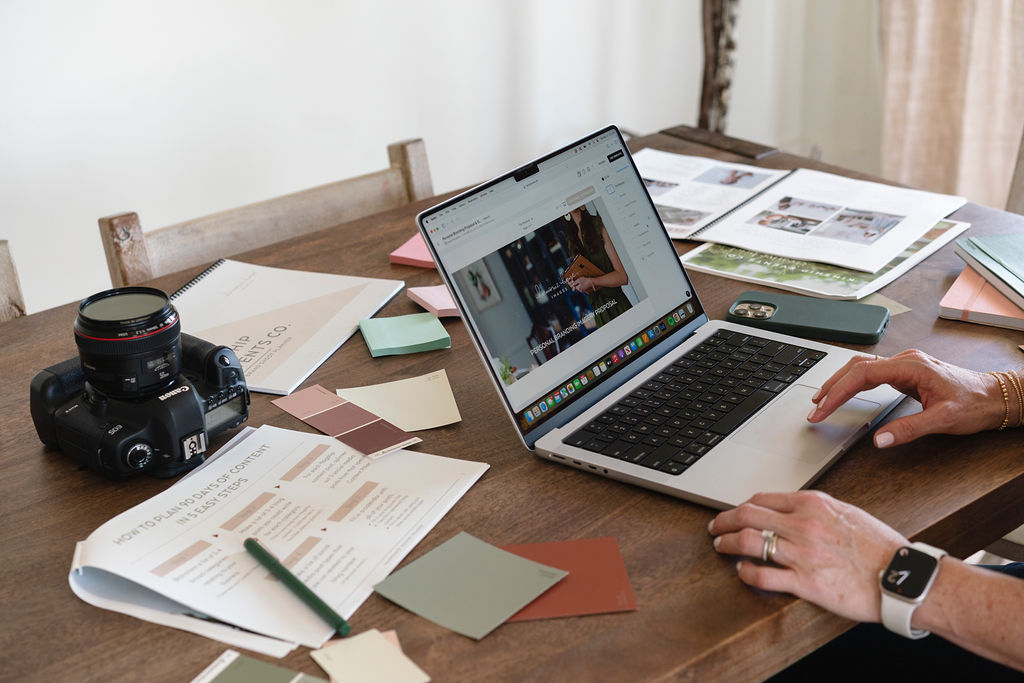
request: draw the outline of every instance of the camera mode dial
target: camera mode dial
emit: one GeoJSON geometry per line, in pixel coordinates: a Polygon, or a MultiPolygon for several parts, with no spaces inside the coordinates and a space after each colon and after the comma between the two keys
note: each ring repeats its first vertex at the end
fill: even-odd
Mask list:
{"type": "Polygon", "coordinates": [[[151,445],[143,441],[132,443],[127,449],[124,455],[124,461],[127,466],[132,469],[139,470],[143,469],[151,463],[154,455],[154,451],[151,445]]]}

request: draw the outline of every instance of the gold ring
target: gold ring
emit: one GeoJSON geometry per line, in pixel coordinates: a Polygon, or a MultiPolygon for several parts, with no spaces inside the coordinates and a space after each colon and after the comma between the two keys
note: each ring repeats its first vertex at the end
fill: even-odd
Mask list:
{"type": "Polygon", "coordinates": [[[774,562],[774,555],[776,551],[778,539],[778,535],[773,532],[771,536],[766,555],[767,555],[767,561],[774,562]]]}

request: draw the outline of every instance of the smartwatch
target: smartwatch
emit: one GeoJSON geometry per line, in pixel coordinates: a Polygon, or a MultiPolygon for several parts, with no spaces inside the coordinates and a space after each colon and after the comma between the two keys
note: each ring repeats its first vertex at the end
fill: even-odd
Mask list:
{"type": "Polygon", "coordinates": [[[879,575],[879,582],[881,590],[881,617],[883,625],[891,631],[911,639],[919,639],[929,635],[930,631],[911,628],[912,615],[925,598],[935,579],[941,558],[947,554],[945,551],[916,541],[908,546],[903,546],[896,551],[889,564],[879,575]]]}

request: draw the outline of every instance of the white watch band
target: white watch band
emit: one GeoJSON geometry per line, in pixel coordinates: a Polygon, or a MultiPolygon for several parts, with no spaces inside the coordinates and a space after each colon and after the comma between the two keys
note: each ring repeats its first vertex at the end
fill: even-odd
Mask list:
{"type": "MultiPolygon", "coordinates": [[[[938,565],[935,572],[920,597],[913,601],[901,598],[883,589],[881,593],[881,619],[884,626],[889,630],[911,639],[919,639],[931,634],[928,630],[912,629],[911,624],[913,613],[925,598],[933,580],[938,571],[938,565]]],[[[947,551],[919,542],[910,543],[910,547],[930,555],[938,560],[947,555],[947,551]]]]}

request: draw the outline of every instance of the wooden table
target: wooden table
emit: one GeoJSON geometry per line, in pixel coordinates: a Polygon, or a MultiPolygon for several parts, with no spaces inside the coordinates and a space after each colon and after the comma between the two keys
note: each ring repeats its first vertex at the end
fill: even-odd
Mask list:
{"type": "MultiPolygon", "coordinates": [[[[374,595],[352,617],[353,630],[396,628],[405,652],[437,681],[508,680],[550,681],[725,680],[760,679],[782,668],[848,628],[850,623],[793,597],[754,591],[737,581],[732,560],[714,553],[706,529],[713,510],[536,459],[521,445],[487,381],[460,320],[447,319],[452,349],[372,360],[358,333],[306,381],[333,388],[393,380],[446,369],[464,418],[459,424],[423,433],[421,451],[490,463],[488,472],[408,556],[408,562],[463,530],[495,545],[616,536],[639,603],[635,612],[506,624],[478,642],[439,627],[374,595]]],[[[224,644],[93,607],[74,597],[66,582],[75,543],[111,517],[163,490],[170,482],[144,476],[118,484],[77,468],[64,455],[42,449],[29,416],[28,386],[35,371],[76,354],[71,328],[77,306],[67,305],[0,325],[2,464],[0,483],[0,535],[4,551],[0,637],[0,680],[186,681],[224,651],[224,644]]],[[[864,508],[910,536],[943,547],[961,557],[978,550],[1024,521],[1024,449],[1018,432],[990,433],[967,437],[935,437],[879,453],[866,438],[825,474],[816,487],[864,508]]],[[[962,365],[983,370],[1019,366],[1021,333],[937,319],[938,300],[963,266],[948,246],[881,291],[913,309],[894,317],[882,342],[869,351],[887,354],[914,346],[962,365]]],[[[432,202],[422,202],[244,255],[245,261],[282,267],[402,279],[411,287],[439,283],[437,272],[388,264],[387,254],[414,233],[413,215],[432,202]]],[[[844,173],[839,169],[755,145],[681,127],[635,140],[630,144],[780,168],[808,166],[844,173]]],[[[1024,218],[968,203],[954,217],[973,223],[972,234],[1024,230],[1024,218]]],[[[694,273],[694,284],[711,316],[718,319],[746,284],[694,273]]],[[[270,404],[268,395],[254,394],[249,424],[310,429],[270,404]]],[[[279,662],[308,673],[321,673],[303,647],[279,662]]],[[[420,310],[401,293],[379,315],[392,316],[420,310]]],[[[197,269],[157,279],[154,285],[173,291],[201,270],[197,269]]],[[[894,414],[913,412],[918,405],[907,400],[894,414]]],[[[694,245],[678,242],[680,252],[694,245]]]]}

